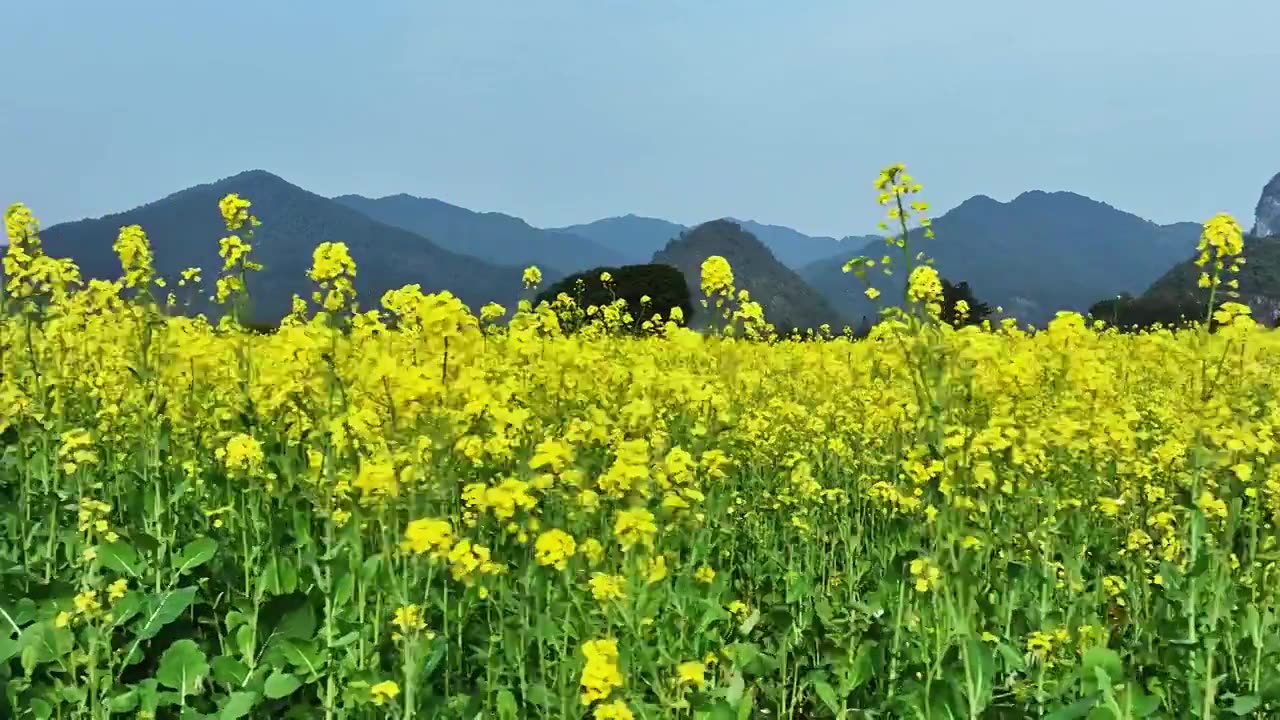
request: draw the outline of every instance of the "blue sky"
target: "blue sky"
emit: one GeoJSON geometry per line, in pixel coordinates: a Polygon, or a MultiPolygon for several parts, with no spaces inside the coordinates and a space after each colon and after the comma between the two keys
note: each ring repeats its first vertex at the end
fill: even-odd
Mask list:
{"type": "Polygon", "coordinates": [[[1030,188],[1076,191],[1160,222],[1202,220],[1218,210],[1232,211],[1248,227],[1261,186],[1280,169],[1280,3],[1275,0],[1068,2],[918,0],[909,4],[845,0],[597,0],[518,2],[407,0],[222,0],[218,2],[35,0],[8,5],[0,54],[0,202],[25,201],[47,224],[126,209],[181,188],[259,167],[321,194],[410,192],[481,210],[501,210],[545,227],[632,212],[691,224],[728,214],[833,235],[870,233],[879,217],[870,183],[883,164],[906,161],[940,212],[979,192],[1005,201],[1030,188]]]}

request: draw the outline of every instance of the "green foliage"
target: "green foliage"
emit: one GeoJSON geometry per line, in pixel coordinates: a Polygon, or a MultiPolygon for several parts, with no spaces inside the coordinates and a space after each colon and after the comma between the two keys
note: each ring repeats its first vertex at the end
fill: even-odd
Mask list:
{"type": "Polygon", "coordinates": [[[979,325],[992,314],[993,308],[988,304],[977,299],[968,283],[964,281],[954,284],[944,278],[941,280],[943,289],[942,320],[956,327],[967,325],[979,325]],[[968,305],[968,311],[961,316],[957,311],[957,304],[962,300],[968,305]]]}
{"type": "Polygon", "coordinates": [[[538,294],[534,305],[553,301],[562,293],[574,300],[578,308],[585,309],[592,305],[602,307],[620,299],[625,301],[627,310],[638,324],[658,312],[666,320],[670,315],[672,308],[681,308],[687,324],[695,313],[685,276],[677,269],[669,265],[656,263],[617,267],[600,267],[566,277],[538,294]],[[612,277],[607,284],[600,279],[605,272],[612,277]]]}
{"type": "Polygon", "coordinates": [[[1193,295],[1146,295],[1138,297],[1124,294],[1118,297],[1102,300],[1093,304],[1088,311],[1088,315],[1125,331],[1142,331],[1158,325],[1165,327],[1180,326],[1205,320],[1207,298],[1202,299],[1193,295]]]}

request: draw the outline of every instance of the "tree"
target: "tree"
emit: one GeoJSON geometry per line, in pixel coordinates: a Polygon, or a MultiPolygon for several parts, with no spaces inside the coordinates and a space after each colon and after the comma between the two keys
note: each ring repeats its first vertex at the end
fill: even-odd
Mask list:
{"type": "Polygon", "coordinates": [[[1206,312],[1205,302],[1192,294],[1179,295],[1159,293],[1134,297],[1127,293],[1094,303],[1088,310],[1088,315],[1125,331],[1141,331],[1159,324],[1166,327],[1182,325],[1203,320],[1206,312]]]}
{"type": "Polygon", "coordinates": [[[664,319],[669,318],[673,308],[680,308],[686,324],[692,319],[694,308],[684,274],[671,265],[654,263],[616,267],[601,267],[578,273],[562,279],[537,295],[534,304],[551,303],[562,293],[572,298],[580,309],[584,310],[592,305],[602,307],[621,299],[625,301],[628,313],[633,317],[636,327],[656,314],[661,314],[664,319]],[[610,279],[606,283],[600,278],[607,275],[610,279]]]}
{"type": "Polygon", "coordinates": [[[943,295],[942,319],[955,327],[980,324],[992,314],[993,310],[990,305],[977,299],[966,280],[954,285],[946,279],[942,279],[943,295]],[[967,309],[964,313],[959,312],[957,306],[962,300],[967,309]]]}

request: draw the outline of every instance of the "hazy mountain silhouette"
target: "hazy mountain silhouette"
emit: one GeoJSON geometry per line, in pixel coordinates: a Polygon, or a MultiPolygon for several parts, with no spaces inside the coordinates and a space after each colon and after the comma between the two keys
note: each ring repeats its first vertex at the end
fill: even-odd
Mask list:
{"type": "Polygon", "coordinates": [[[566,273],[599,266],[614,266],[627,263],[629,256],[588,237],[560,231],[535,228],[520,218],[496,212],[477,212],[434,199],[400,194],[370,199],[359,195],[343,195],[333,199],[382,223],[401,228],[428,238],[445,249],[496,263],[524,266],[535,264],[542,268],[550,267],[566,273]]]}
{"type": "Polygon", "coordinates": [[[744,230],[754,235],[767,246],[778,260],[792,269],[800,269],[809,264],[849,250],[858,251],[869,241],[878,238],[874,236],[851,236],[839,239],[827,236],[810,236],[786,226],[763,224],[755,221],[725,218],[736,223],[744,230]]]}
{"type": "Polygon", "coordinates": [[[253,170],[211,183],[195,186],[126,212],[52,226],[41,233],[48,254],[76,259],[86,278],[116,278],[122,272],[112,246],[120,227],[138,223],[147,232],[155,253],[155,267],[162,276],[173,279],[184,267],[202,267],[205,284],[200,302],[192,309],[208,312],[212,307],[207,300],[220,265],[217,241],[226,234],[217,204],[226,193],[236,192],[253,202],[252,210],[263,223],[253,239],[255,256],[265,267],[250,277],[254,321],[273,321],[287,313],[294,292],[308,298],[313,286],[306,276],[315,246],[324,241],[345,241],[358,267],[356,286],[364,307],[375,307],[385,291],[417,282],[425,292],[448,289],[476,308],[488,300],[512,305],[521,293],[521,268],[500,266],[445,250],[419,235],[374,220],[339,203],[307,191],[263,170],[253,170]]]}
{"type": "MultiPolygon", "coordinates": [[[[698,226],[668,243],[665,248],[654,255],[653,262],[671,265],[683,273],[696,303],[705,297],[700,288],[702,263],[708,257],[718,255],[724,257],[732,267],[737,289],[748,289],[752,300],[762,304],[767,320],[784,333],[794,328],[807,329],[829,323],[837,332],[845,323],[843,317],[825,299],[806,284],[800,276],[777,260],[763,242],[730,220],[715,220],[698,226]]],[[[699,310],[699,322],[705,322],[713,312],[699,310]]]]}
{"type": "Polygon", "coordinates": [[[606,218],[587,223],[559,228],[555,230],[591,239],[623,255],[632,263],[645,263],[657,252],[663,249],[669,241],[677,237],[686,230],[685,226],[660,219],[629,215],[606,218]]]}

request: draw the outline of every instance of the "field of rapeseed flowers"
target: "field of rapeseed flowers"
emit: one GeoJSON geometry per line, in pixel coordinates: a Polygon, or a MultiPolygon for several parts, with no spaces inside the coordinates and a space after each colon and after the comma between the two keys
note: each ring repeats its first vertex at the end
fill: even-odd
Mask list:
{"type": "MultiPolygon", "coordinates": [[[[582,311],[594,320],[571,335],[559,330],[566,304],[471,313],[453,297],[408,287],[379,298],[378,310],[357,311],[351,278],[358,272],[340,243],[317,247],[311,277],[317,288],[273,334],[248,333],[236,322],[253,251],[251,203],[232,195],[220,204],[228,231],[212,290],[229,311],[216,324],[171,311],[201,275],[194,268],[168,285],[154,274],[143,228],[120,230],[121,279],[79,284],[75,267],[42,254],[35,219],[22,205],[9,209],[0,355],[0,703],[10,716],[40,718],[707,718],[1206,718],[1280,714],[1280,647],[1276,523],[1280,507],[1280,341],[1233,302],[1216,309],[1218,324],[1124,336],[1064,312],[1043,332],[1002,325],[956,329],[938,322],[939,277],[905,242],[909,222],[927,225],[914,183],[895,165],[875,185],[897,229],[884,258],[851,261],[851,275],[890,269],[910,275],[906,310],[889,314],[868,339],[770,337],[761,308],[739,293],[727,262],[708,258],[702,282],[718,327],[697,334],[670,317],[628,318],[616,307],[582,311]]],[[[1228,297],[1240,228],[1223,215],[1207,223],[1200,248],[1205,287],[1228,297]]]]}

